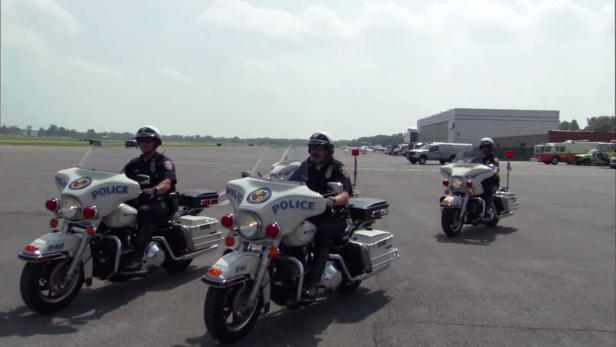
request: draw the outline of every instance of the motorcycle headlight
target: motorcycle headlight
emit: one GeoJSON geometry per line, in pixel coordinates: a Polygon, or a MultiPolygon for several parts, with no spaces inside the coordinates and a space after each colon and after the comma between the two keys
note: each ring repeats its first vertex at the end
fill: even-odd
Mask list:
{"type": "Polygon", "coordinates": [[[450,180],[450,187],[455,190],[459,190],[463,188],[464,186],[464,181],[462,178],[458,177],[455,177],[450,180]]]}
{"type": "Polygon", "coordinates": [[[241,235],[245,238],[250,239],[254,239],[258,237],[261,230],[261,224],[259,220],[252,214],[245,213],[240,215],[238,222],[238,228],[241,235]]]}
{"type": "Polygon", "coordinates": [[[78,200],[75,198],[67,196],[63,196],[61,199],[60,210],[64,218],[69,219],[76,219],[80,216],[81,206],[78,200]]]}

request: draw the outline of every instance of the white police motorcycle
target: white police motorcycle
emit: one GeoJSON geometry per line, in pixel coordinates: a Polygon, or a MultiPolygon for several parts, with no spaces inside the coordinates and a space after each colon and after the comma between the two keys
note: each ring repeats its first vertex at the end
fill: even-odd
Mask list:
{"type": "MultiPolygon", "coordinates": [[[[60,197],[47,200],[44,206],[54,214],[50,222],[51,232],[41,236],[26,246],[18,256],[26,262],[21,275],[20,288],[22,298],[28,307],[39,312],[53,312],[66,306],[76,297],[84,282],[90,286],[94,277],[102,280],[121,281],[134,277],[143,276],[157,268],[161,267],[171,273],[180,272],[187,268],[194,258],[216,249],[221,241],[221,233],[216,231],[217,219],[199,215],[202,209],[218,202],[218,194],[207,190],[191,190],[180,194],[174,193],[168,200],[175,212],[164,225],[156,225],[142,261],[141,270],[123,271],[122,263],[134,250],[134,241],[137,230],[137,211],[133,204],[141,192],[140,183],[130,179],[121,170],[128,161],[139,154],[133,149],[118,147],[106,147],[97,141],[86,153],[77,167],[58,171],[54,177],[60,197]]],[[[134,142],[128,140],[126,147],[135,147],[134,142]]],[[[143,175],[141,183],[147,183],[148,176],[143,175]]]]}
{"type": "MultiPolygon", "coordinates": [[[[441,167],[440,172],[444,178],[442,183],[446,188],[445,195],[440,197],[441,219],[442,231],[449,237],[457,236],[461,231],[464,224],[484,224],[491,227],[495,227],[500,219],[513,215],[519,206],[517,196],[509,191],[509,174],[512,165],[507,161],[507,185],[498,189],[493,195],[494,210],[490,209],[485,200],[481,196],[485,193],[481,183],[488,178],[498,173],[497,168],[492,165],[488,166],[471,162],[477,153],[472,151],[464,151],[457,154],[453,163],[441,167]]],[[[506,153],[509,158],[510,153],[506,153]]]]}
{"type": "MultiPolygon", "coordinates": [[[[221,224],[230,230],[224,241],[228,248],[223,256],[209,268],[201,280],[209,285],[204,303],[204,321],[209,334],[220,341],[229,342],[242,338],[251,330],[261,312],[268,312],[271,300],[279,305],[293,308],[312,303],[302,297],[304,283],[312,255],[310,247],[317,229],[307,218],[321,214],[328,208],[324,197],[308,188],[304,182],[289,181],[307,154],[305,148],[286,149],[284,156],[268,154],[272,160],[264,159],[251,173],[243,172],[243,178],[228,182],[226,194],[233,206],[233,213],[222,217],[221,224]]],[[[374,222],[388,213],[388,203],[380,199],[352,197],[347,211],[349,226],[345,233],[333,242],[321,283],[332,292],[348,293],[359,287],[361,281],[387,269],[392,262],[399,257],[399,251],[394,246],[392,233],[371,228],[374,222]]],[[[343,186],[339,183],[329,183],[333,194],[341,192],[343,186]]]]}

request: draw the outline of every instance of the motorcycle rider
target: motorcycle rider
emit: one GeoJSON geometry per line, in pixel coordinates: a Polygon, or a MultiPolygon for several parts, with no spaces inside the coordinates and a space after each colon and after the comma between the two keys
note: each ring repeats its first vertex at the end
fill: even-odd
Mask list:
{"type": "Polygon", "coordinates": [[[309,219],[317,228],[314,240],[313,252],[314,256],[311,261],[309,277],[306,282],[307,287],[305,297],[313,300],[318,299],[323,290],[318,286],[325,268],[329,253],[329,249],[332,239],[337,235],[345,230],[347,226],[346,220],[341,209],[347,204],[352,192],[351,182],[344,168],[344,164],[333,158],[334,146],[329,135],[323,132],[316,132],[309,138],[308,145],[309,158],[304,161],[290,180],[295,181],[305,181],[309,189],[321,194],[328,194],[328,182],[341,182],[344,190],[335,196],[327,197],[327,203],[328,207],[324,213],[309,219]]]}
{"type": "Polygon", "coordinates": [[[486,179],[482,182],[482,187],[484,191],[482,197],[486,204],[486,209],[485,213],[487,218],[494,210],[493,195],[498,189],[500,181],[499,174],[499,161],[493,154],[494,141],[490,138],[486,137],[479,140],[479,147],[480,155],[476,156],[472,161],[474,163],[479,163],[487,166],[491,166],[495,167],[495,172],[493,176],[486,179]]]}
{"type": "Polygon", "coordinates": [[[130,270],[140,270],[146,247],[150,239],[154,223],[163,223],[172,212],[168,197],[169,193],[174,192],[177,181],[174,164],[170,159],[156,151],[162,143],[159,131],[151,126],[143,126],[136,132],[135,139],[143,155],[132,160],[125,166],[124,171],[127,177],[137,181],[138,175],[149,175],[149,183],[142,186],[142,193],[138,200],[138,222],[139,230],[135,244],[135,250],[131,259],[125,267],[130,270]]]}

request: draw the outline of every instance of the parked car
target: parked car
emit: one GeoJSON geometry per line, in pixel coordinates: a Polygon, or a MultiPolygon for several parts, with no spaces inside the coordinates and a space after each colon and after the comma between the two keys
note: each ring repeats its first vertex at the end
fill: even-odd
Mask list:
{"type": "Polygon", "coordinates": [[[456,153],[473,150],[472,144],[456,143],[446,143],[436,142],[434,143],[426,144],[419,149],[414,149],[407,152],[407,159],[413,164],[419,163],[423,165],[429,160],[438,160],[442,164],[454,161],[456,153]]]}
{"type": "Polygon", "coordinates": [[[609,166],[614,169],[616,169],[616,156],[615,156],[610,159],[610,163],[609,166]]]}

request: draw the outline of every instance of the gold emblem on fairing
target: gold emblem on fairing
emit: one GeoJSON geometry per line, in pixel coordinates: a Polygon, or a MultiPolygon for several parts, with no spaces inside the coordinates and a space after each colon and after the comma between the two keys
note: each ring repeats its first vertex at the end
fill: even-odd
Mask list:
{"type": "Polygon", "coordinates": [[[256,204],[265,202],[266,201],[271,197],[271,190],[267,188],[261,188],[252,192],[248,195],[247,202],[256,204]]]}

